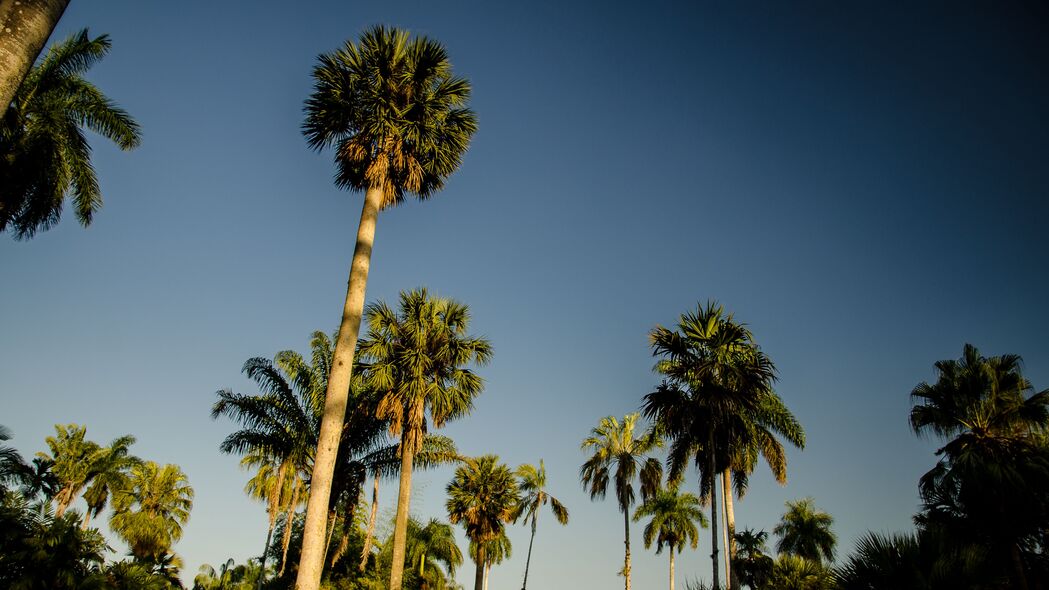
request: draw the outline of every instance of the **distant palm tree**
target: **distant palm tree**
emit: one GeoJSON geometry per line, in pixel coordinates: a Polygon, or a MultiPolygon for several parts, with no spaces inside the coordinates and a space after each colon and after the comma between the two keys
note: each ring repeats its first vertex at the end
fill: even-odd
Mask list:
{"type": "Polygon", "coordinates": [[[707,527],[708,523],[702,512],[700,500],[693,494],[679,492],[676,486],[671,486],[666,489],[659,490],[656,495],[648,499],[636,510],[633,518],[635,522],[647,517],[651,518],[643,532],[643,540],[646,549],[656,542],[656,553],[660,554],[665,545],[669,550],[669,589],[674,590],[674,553],[682,551],[687,543],[695,550],[698,546],[698,534],[697,523],[702,527],[707,527]]]}
{"type": "Polygon", "coordinates": [[[484,559],[485,561],[483,579],[483,590],[488,590],[490,578],[491,569],[493,565],[501,564],[504,560],[512,558],[512,544],[507,536],[505,529],[496,537],[480,544],[470,540],[468,549],[471,559],[478,561],[482,544],[484,548],[484,559]]]}
{"type": "Polygon", "coordinates": [[[32,1],[2,0],[0,4],[0,25],[10,31],[16,31],[20,33],[0,35],[0,97],[0,108],[11,103],[16,91],[39,55],[68,4],[70,0],[36,0],[32,1]]]}
{"type": "Polygon", "coordinates": [[[102,193],[90,158],[91,148],[84,133],[85,129],[111,140],[122,150],[134,149],[140,142],[139,127],[132,118],[83,77],[83,73],[107,54],[111,44],[106,34],[91,39],[85,29],[51,48],[43,60],[28,73],[10,102],[0,102],[0,232],[10,228],[18,239],[32,237],[37,231],[46,230],[59,221],[66,195],[71,195],[75,216],[86,227],[102,205],[102,193]]]}
{"type": "Polygon", "coordinates": [[[833,517],[816,508],[812,497],[799,500],[786,502],[787,511],[781,518],[781,522],[772,530],[779,538],[777,545],[777,552],[804,558],[818,563],[833,562],[837,538],[831,528],[833,524],[833,517]]]}
{"type": "Polygon", "coordinates": [[[599,424],[582,443],[582,450],[593,453],[583,464],[580,471],[581,484],[589,492],[592,500],[605,497],[612,472],[614,468],[614,489],[619,509],[624,514],[625,548],[624,566],[621,572],[625,579],[625,590],[631,590],[631,568],[629,531],[631,506],[635,503],[634,480],[639,475],[642,500],[646,500],[654,495],[658,489],[662,478],[662,465],[658,459],[646,455],[663,444],[653,429],[643,433],[635,434],[639,413],[627,414],[620,423],[614,416],[603,417],[599,424]]]}
{"type": "Polygon", "coordinates": [[[773,560],[767,553],[768,534],[765,530],[755,531],[749,528],[736,533],[735,540],[737,547],[737,556],[733,563],[733,579],[740,584],[755,590],[763,588],[773,565],[773,560]]]}
{"type": "Polygon", "coordinates": [[[454,579],[455,571],[463,562],[463,556],[456,543],[453,528],[448,524],[433,518],[424,527],[417,522],[410,520],[408,527],[413,529],[409,535],[411,540],[407,547],[407,559],[411,566],[416,569],[419,577],[425,580],[427,565],[432,569],[436,563],[443,564],[449,577],[454,579]]]}
{"type": "MultiPolygon", "coordinates": [[[[410,38],[407,32],[378,26],[365,31],[357,45],[348,40],[341,50],[321,56],[313,73],[315,88],[307,102],[303,132],[311,148],[336,147],[336,185],[365,193],[329,386],[321,433],[321,449],[312,478],[314,491],[308,510],[297,587],[301,590],[315,590],[319,587],[323,560],[324,517],[336,459],[333,452],[340,434],[361,320],[378,212],[404,201],[410,193],[423,200],[434,195],[459,166],[477,125],[474,113],[467,108],[471,87],[466,80],[453,76],[445,47],[425,37],[410,38]]],[[[405,518],[401,518],[395,530],[390,590],[400,590],[403,567],[405,518]]]]}
{"type": "Polygon", "coordinates": [[[49,436],[45,440],[51,454],[37,453],[38,457],[51,463],[51,471],[57,479],[59,486],[54,497],[56,506],[55,517],[60,518],[92,478],[92,465],[101,450],[98,444],[86,439],[86,427],[73,424],[67,425],[55,425],[56,436],[49,436]]]}
{"type": "Polygon", "coordinates": [[[476,566],[474,590],[483,590],[485,568],[488,562],[486,543],[498,537],[503,533],[505,523],[509,521],[520,500],[516,478],[507,466],[498,462],[498,457],[494,455],[485,455],[477,458],[468,458],[457,468],[452,480],[447,487],[448,499],[446,503],[450,522],[454,524],[462,523],[470,540],[478,545],[475,560],[476,566]]]}
{"type": "Polygon", "coordinates": [[[470,317],[467,306],[450,299],[432,297],[424,288],[401,293],[397,311],[382,302],[372,303],[367,308],[368,332],[358,345],[363,377],[367,387],[380,397],[376,410],[376,417],[388,421],[390,433],[399,438],[400,466],[400,482],[393,539],[390,589],[400,588],[414,459],[422,444],[426,430],[442,428],[447,422],[468,415],[475,399],[483,390],[483,380],[469,368],[469,364],[484,365],[491,359],[492,348],[488,340],[467,334],[470,317]]]}
{"type": "Polygon", "coordinates": [[[115,492],[113,500],[114,513],[110,521],[110,528],[129,545],[132,554],[139,560],[160,563],[165,559],[173,544],[182,538],[184,524],[188,521],[193,502],[194,493],[185,475],[177,465],[170,464],[161,466],[151,460],[132,467],[129,478],[129,487],[115,492]]]}
{"type": "Polygon", "coordinates": [[[515,523],[523,517],[525,524],[530,524],[531,532],[523,583],[522,590],[526,590],[530,561],[534,539],[537,528],[537,521],[542,507],[549,503],[555,519],[562,525],[566,525],[569,517],[567,509],[561,502],[546,491],[547,481],[545,467],[541,458],[538,468],[530,464],[523,464],[517,470],[516,474],[520,482],[520,489],[523,495],[522,499],[512,518],[515,523]]]}

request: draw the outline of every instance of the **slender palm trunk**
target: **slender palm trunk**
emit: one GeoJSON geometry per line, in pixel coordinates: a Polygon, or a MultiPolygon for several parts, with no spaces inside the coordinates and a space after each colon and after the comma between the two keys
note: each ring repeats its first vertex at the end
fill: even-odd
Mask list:
{"type": "Polygon", "coordinates": [[[733,494],[731,483],[731,474],[729,469],[725,469],[722,474],[723,478],[723,490],[725,514],[726,539],[726,553],[725,557],[726,571],[726,587],[735,590],[737,589],[739,585],[734,576],[732,570],[732,564],[736,558],[735,528],[733,494]]]}
{"type": "Polygon", "coordinates": [[[372,544],[373,537],[376,523],[378,503],[379,478],[376,473],[374,480],[373,495],[368,526],[363,549],[361,555],[361,559],[358,570],[363,573],[365,571],[372,544]]]}
{"type": "Polygon", "coordinates": [[[261,590],[263,584],[265,580],[265,574],[266,560],[275,524],[275,515],[271,516],[263,552],[261,557],[259,578],[257,584],[257,590],[261,590]]]}
{"type": "MultiPolygon", "coordinates": [[[[718,509],[715,468],[713,453],[711,452],[709,459],[709,477],[711,500],[712,557],[713,569],[713,587],[715,590],[720,588],[719,564],[718,558],[719,548],[719,531],[717,515],[718,509]]],[[[711,451],[713,450],[713,437],[711,437],[710,444],[711,451]]]]}
{"type": "Polygon", "coordinates": [[[306,513],[302,549],[296,585],[296,590],[319,590],[323,565],[324,531],[337,451],[347,405],[353,358],[359,333],[377,219],[383,193],[381,187],[372,187],[366,190],[351,267],[343,313],[333,356],[311,483],[311,491],[306,513]]]}
{"type": "Polygon", "coordinates": [[[297,481],[294,486],[290,504],[289,504],[283,537],[283,541],[281,567],[278,573],[278,577],[282,577],[285,571],[287,564],[287,555],[290,543],[294,517],[296,513],[296,508],[298,504],[301,487],[301,482],[297,481]]]}
{"type": "Polygon", "coordinates": [[[538,509],[534,514],[531,526],[531,533],[529,547],[526,560],[526,566],[524,576],[524,580],[522,586],[522,590],[526,590],[528,574],[533,545],[537,527],[537,519],[539,512],[538,509]]]}
{"type": "Polygon", "coordinates": [[[413,454],[404,443],[405,433],[402,433],[401,448],[401,461],[400,484],[393,540],[390,584],[388,590],[401,590],[404,561],[405,559],[406,533],[409,510],[413,454]]]}
{"type": "Polygon", "coordinates": [[[631,572],[631,560],[629,526],[629,509],[624,510],[625,536],[625,562],[623,570],[623,574],[625,579],[625,590],[630,590],[631,586],[631,580],[630,576],[631,572]]]}
{"type": "Polygon", "coordinates": [[[336,520],[338,515],[336,510],[330,510],[326,527],[326,538],[324,555],[329,555],[331,541],[334,533],[336,520]]]}
{"type": "Polygon", "coordinates": [[[476,567],[475,574],[475,583],[474,590],[483,590],[484,586],[484,574],[487,557],[484,545],[479,542],[478,546],[476,567]]]}
{"type": "Polygon", "coordinates": [[[81,526],[81,530],[87,530],[91,517],[92,508],[89,506],[85,512],[82,521],[81,526]]]}
{"type": "Polygon", "coordinates": [[[674,590],[674,580],[675,576],[674,561],[674,550],[672,546],[669,551],[669,590],[674,590]]]}
{"type": "Polygon", "coordinates": [[[39,55],[68,4],[70,0],[1,0],[0,5],[0,112],[4,112],[11,103],[18,88],[39,55]]]}

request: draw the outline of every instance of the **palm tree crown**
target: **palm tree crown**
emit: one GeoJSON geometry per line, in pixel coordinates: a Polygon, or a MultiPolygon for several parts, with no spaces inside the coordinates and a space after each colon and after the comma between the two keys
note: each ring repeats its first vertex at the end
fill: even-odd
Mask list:
{"type": "Polygon", "coordinates": [[[559,500],[548,493],[546,489],[547,483],[546,471],[542,458],[538,468],[530,464],[523,464],[517,470],[522,498],[512,518],[515,523],[523,517],[525,524],[531,524],[531,533],[522,590],[526,589],[533,543],[537,528],[537,522],[541,508],[548,503],[557,521],[562,525],[566,525],[569,517],[567,509],[559,500]]]}
{"type": "Polygon", "coordinates": [[[519,502],[518,485],[512,471],[494,455],[485,455],[477,458],[467,458],[456,470],[452,480],[447,487],[448,499],[446,503],[450,522],[454,524],[462,523],[470,540],[477,544],[475,590],[481,590],[485,565],[488,561],[485,543],[498,537],[504,530],[504,524],[510,520],[519,502]]]}
{"type": "Polygon", "coordinates": [[[657,554],[661,553],[664,546],[669,547],[671,551],[681,552],[688,543],[694,550],[698,545],[698,530],[696,524],[707,529],[708,522],[701,510],[701,504],[699,498],[690,493],[678,491],[676,487],[662,489],[638,507],[632,519],[636,522],[647,517],[651,518],[643,532],[643,541],[647,549],[655,542],[657,554]]]}
{"type": "Polygon", "coordinates": [[[777,552],[793,555],[819,563],[823,560],[831,563],[834,559],[837,538],[831,528],[834,520],[832,516],[816,508],[812,498],[786,502],[787,511],[773,530],[778,537],[777,552]]]}
{"type": "Polygon", "coordinates": [[[110,521],[112,530],[129,544],[133,555],[140,559],[155,560],[161,559],[182,536],[184,524],[188,521],[193,502],[194,492],[190,486],[187,477],[177,465],[170,464],[161,466],[151,461],[146,461],[132,468],[129,478],[129,488],[117,492],[113,498],[114,514],[110,521]]]}
{"type": "Polygon", "coordinates": [[[84,78],[83,74],[109,52],[112,43],[105,34],[91,40],[86,29],[52,47],[42,61],[29,72],[0,119],[0,232],[11,227],[16,238],[27,238],[58,223],[66,194],[71,194],[75,215],[82,225],[87,226],[102,205],[102,195],[90,156],[91,149],[84,132],[84,128],[113,141],[120,149],[131,150],[140,142],[139,128],[133,119],[84,78]]]}

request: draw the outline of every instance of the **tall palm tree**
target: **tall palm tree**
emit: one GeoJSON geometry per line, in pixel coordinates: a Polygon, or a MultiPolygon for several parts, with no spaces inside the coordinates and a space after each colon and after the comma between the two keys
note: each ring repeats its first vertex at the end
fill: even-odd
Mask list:
{"type": "Polygon", "coordinates": [[[184,524],[188,521],[193,502],[194,493],[185,475],[177,465],[169,464],[161,466],[151,460],[132,467],[129,478],[129,487],[115,492],[113,500],[114,513],[110,521],[110,528],[129,545],[132,554],[139,560],[158,562],[166,556],[174,543],[181,539],[184,524]]]}
{"type": "Polygon", "coordinates": [[[83,77],[84,72],[108,53],[111,43],[105,34],[93,39],[84,30],[51,48],[45,58],[29,72],[11,101],[2,103],[3,115],[0,119],[0,231],[11,228],[18,239],[31,237],[38,231],[48,229],[59,220],[66,195],[71,195],[76,217],[86,227],[102,205],[102,195],[90,157],[91,149],[83,130],[89,130],[110,140],[123,150],[134,149],[140,142],[139,128],[135,121],[83,77]]]}
{"type": "Polygon", "coordinates": [[[70,0],[1,0],[0,5],[0,30],[5,30],[5,34],[0,36],[0,109],[11,103],[20,85],[39,55],[68,4],[70,0]]]}
{"type": "Polygon", "coordinates": [[[642,501],[652,497],[658,489],[662,476],[662,465],[658,459],[646,456],[655,449],[662,446],[662,441],[654,430],[635,434],[639,413],[625,415],[621,423],[613,416],[602,418],[599,424],[582,443],[582,450],[593,453],[582,465],[580,472],[581,483],[589,492],[592,500],[605,497],[613,468],[615,492],[619,509],[624,514],[625,548],[624,566],[621,572],[625,579],[625,589],[630,590],[631,585],[630,532],[630,511],[636,499],[633,485],[634,479],[639,476],[642,501]]]}
{"type": "Polygon", "coordinates": [[[483,545],[484,559],[483,590],[488,590],[491,569],[493,565],[499,564],[512,557],[512,543],[506,535],[505,527],[499,535],[482,543],[478,543],[470,541],[468,549],[470,556],[475,562],[479,561],[480,557],[481,546],[483,545]]]}
{"type": "Polygon", "coordinates": [[[448,499],[446,503],[449,519],[452,524],[463,524],[468,538],[477,545],[475,560],[476,566],[474,590],[483,590],[485,568],[488,561],[486,543],[500,536],[520,500],[517,481],[509,467],[500,463],[497,455],[485,455],[477,458],[468,458],[457,468],[452,480],[447,487],[448,499]]]}
{"type": "Polygon", "coordinates": [[[542,507],[549,503],[552,512],[556,520],[562,525],[567,525],[569,516],[567,509],[558,499],[549,494],[546,490],[547,481],[545,467],[542,459],[540,459],[538,468],[530,464],[524,464],[519,467],[516,474],[520,482],[520,489],[523,495],[522,500],[512,518],[515,523],[523,517],[525,524],[530,524],[531,532],[523,583],[522,590],[526,590],[529,567],[532,549],[537,528],[537,521],[542,507]]]}
{"type": "MultiPolygon", "coordinates": [[[[325,514],[335,461],[335,452],[347,403],[346,398],[365,300],[365,292],[378,212],[402,202],[412,193],[422,200],[433,196],[458,167],[477,127],[475,115],[468,107],[470,83],[453,75],[445,47],[425,37],[410,38],[408,32],[377,26],[364,32],[358,44],[348,40],[342,49],[321,56],[313,73],[315,88],[306,103],[303,132],[311,149],[336,148],[337,186],[365,193],[329,386],[318,459],[312,479],[314,492],[308,509],[298,584],[301,590],[317,590],[320,582],[325,514]]],[[[403,567],[394,553],[394,578],[398,577],[403,567]]],[[[400,590],[400,584],[391,584],[391,590],[400,590]]]]}
{"type": "Polygon", "coordinates": [[[787,511],[782,515],[781,520],[773,529],[774,534],[778,536],[777,551],[810,560],[818,563],[833,562],[837,538],[832,529],[833,517],[824,511],[817,509],[812,498],[806,498],[799,500],[786,502],[787,511]]]}
{"type": "Polygon", "coordinates": [[[697,523],[702,527],[707,527],[708,523],[702,512],[700,499],[693,494],[679,492],[676,486],[671,485],[666,489],[662,489],[637,508],[633,518],[635,522],[647,517],[651,518],[643,532],[643,541],[646,549],[656,542],[656,554],[660,554],[664,546],[669,547],[669,589],[674,590],[674,553],[682,551],[687,543],[695,550],[698,546],[698,534],[697,523]]]}
{"type": "Polygon", "coordinates": [[[389,432],[399,438],[400,465],[400,482],[393,539],[390,589],[399,589],[403,569],[405,538],[410,496],[413,461],[428,428],[441,428],[449,421],[467,415],[472,408],[473,401],[483,390],[483,380],[467,367],[471,364],[484,365],[491,359],[492,349],[488,340],[467,335],[470,317],[467,306],[452,300],[430,296],[425,288],[401,293],[398,309],[394,310],[382,302],[370,304],[367,310],[369,331],[359,344],[363,375],[368,387],[381,396],[376,411],[379,418],[389,421],[389,432]]]}
{"type": "Polygon", "coordinates": [[[773,363],[757,346],[749,329],[724,311],[723,307],[712,301],[693,312],[682,314],[675,330],[657,326],[650,334],[653,355],[661,357],[654,368],[666,378],[656,391],[645,396],[643,411],[671,441],[668,458],[672,480],[678,480],[691,461],[699,470],[701,499],[711,498],[713,584],[719,584],[718,547],[719,528],[716,478],[720,475],[726,516],[726,534],[729,546],[725,556],[727,585],[732,588],[731,563],[734,553],[734,512],[732,500],[733,489],[741,496],[759,456],[764,458],[780,483],[786,482],[786,455],[777,435],[800,447],[804,447],[804,430],[772,388],[776,375],[773,363]]]}

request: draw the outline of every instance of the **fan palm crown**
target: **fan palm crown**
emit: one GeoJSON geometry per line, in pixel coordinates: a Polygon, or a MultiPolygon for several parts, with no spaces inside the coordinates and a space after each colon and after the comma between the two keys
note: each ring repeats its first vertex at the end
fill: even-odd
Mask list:
{"type": "Polygon", "coordinates": [[[468,538],[477,545],[475,583],[475,590],[482,590],[484,569],[488,561],[485,543],[497,537],[503,532],[505,523],[509,522],[520,501],[517,481],[509,467],[500,463],[497,455],[485,455],[480,457],[466,458],[456,471],[446,490],[448,495],[446,505],[450,523],[455,524],[462,523],[468,538]]]}

